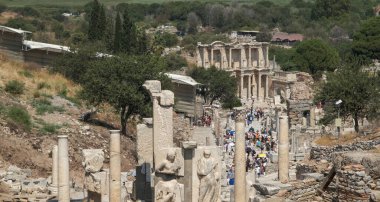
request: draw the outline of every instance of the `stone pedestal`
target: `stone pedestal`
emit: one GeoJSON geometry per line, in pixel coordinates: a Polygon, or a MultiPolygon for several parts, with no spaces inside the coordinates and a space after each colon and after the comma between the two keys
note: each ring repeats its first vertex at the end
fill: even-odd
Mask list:
{"type": "Polygon", "coordinates": [[[246,200],[246,167],[245,144],[245,130],[244,126],[245,122],[245,115],[243,111],[243,108],[235,108],[236,112],[237,112],[235,120],[236,139],[235,146],[235,154],[234,158],[235,168],[235,175],[234,196],[235,202],[245,202],[246,200]]]}
{"type": "Polygon", "coordinates": [[[289,177],[289,146],[288,125],[288,116],[281,116],[279,117],[280,121],[280,125],[279,144],[279,148],[278,152],[279,156],[278,155],[279,163],[279,168],[278,173],[279,177],[279,181],[283,182],[287,182],[289,177]]]}
{"type": "Polygon", "coordinates": [[[120,131],[118,130],[111,130],[110,133],[110,186],[110,191],[109,189],[110,194],[109,197],[110,197],[109,201],[112,202],[120,202],[121,200],[121,168],[120,147],[120,131]]]}
{"type": "Polygon", "coordinates": [[[69,167],[68,146],[68,136],[66,135],[62,135],[58,136],[58,157],[59,161],[58,166],[59,166],[58,171],[59,171],[58,180],[59,187],[58,192],[58,197],[60,202],[70,202],[70,197],[69,176],[69,167]]]}

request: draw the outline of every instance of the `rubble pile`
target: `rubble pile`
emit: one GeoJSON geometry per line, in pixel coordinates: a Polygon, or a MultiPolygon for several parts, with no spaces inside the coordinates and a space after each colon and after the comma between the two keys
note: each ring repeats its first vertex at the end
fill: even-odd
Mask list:
{"type": "Polygon", "coordinates": [[[297,201],[305,201],[312,200],[316,195],[319,184],[315,179],[306,179],[302,181],[294,184],[293,185],[293,191],[292,189],[291,194],[289,197],[290,200],[297,201]]]}

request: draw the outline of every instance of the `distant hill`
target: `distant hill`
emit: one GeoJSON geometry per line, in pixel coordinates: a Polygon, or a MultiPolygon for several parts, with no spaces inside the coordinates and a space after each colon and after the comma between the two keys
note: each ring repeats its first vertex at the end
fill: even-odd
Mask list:
{"type": "MultiPolygon", "coordinates": [[[[46,6],[48,5],[57,6],[80,6],[85,4],[89,2],[91,2],[91,0],[0,0],[0,4],[4,4],[10,7],[32,6],[38,5],[42,5],[46,6]]],[[[115,5],[121,3],[157,3],[170,2],[174,0],[100,0],[100,2],[105,4],[108,5],[115,5]]],[[[282,5],[286,4],[290,2],[290,0],[268,0],[277,4],[281,4],[282,5]]],[[[231,2],[231,0],[198,0],[204,2],[206,1],[209,2],[231,2]]],[[[238,2],[245,3],[255,3],[260,1],[262,0],[244,0],[238,2]]],[[[184,1],[190,1],[188,0],[181,0],[184,1]]]]}

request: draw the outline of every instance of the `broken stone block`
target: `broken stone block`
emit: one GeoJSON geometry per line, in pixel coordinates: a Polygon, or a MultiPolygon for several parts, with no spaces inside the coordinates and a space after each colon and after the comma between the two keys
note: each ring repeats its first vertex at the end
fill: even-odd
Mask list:
{"type": "Polygon", "coordinates": [[[41,178],[40,179],[26,180],[24,180],[21,184],[21,192],[25,193],[29,193],[30,194],[34,192],[45,193],[49,192],[48,191],[48,186],[47,188],[48,182],[47,184],[47,179],[41,178]]]}
{"type": "Polygon", "coordinates": [[[269,195],[271,196],[277,194],[280,190],[280,188],[276,186],[267,184],[256,184],[252,185],[254,186],[257,191],[258,191],[263,195],[269,195]]]}
{"type": "Polygon", "coordinates": [[[82,164],[84,167],[86,172],[91,173],[99,172],[102,168],[103,166],[104,156],[104,152],[100,149],[85,149],[83,150],[82,151],[83,160],[82,164]]]}

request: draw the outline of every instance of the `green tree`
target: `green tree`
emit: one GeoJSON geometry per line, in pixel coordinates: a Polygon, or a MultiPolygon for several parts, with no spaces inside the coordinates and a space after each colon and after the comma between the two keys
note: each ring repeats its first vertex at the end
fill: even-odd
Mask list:
{"type": "Polygon", "coordinates": [[[169,54],[164,56],[164,57],[167,63],[167,67],[166,71],[170,71],[177,70],[181,69],[183,67],[187,67],[188,65],[186,59],[179,54],[173,53],[169,54]]]}
{"type": "Polygon", "coordinates": [[[353,50],[354,54],[358,56],[362,56],[369,59],[380,59],[380,17],[374,17],[369,19],[363,23],[360,29],[354,36],[353,46],[353,50]]]}
{"type": "Polygon", "coordinates": [[[322,101],[325,105],[325,116],[321,123],[328,123],[338,116],[338,111],[340,112],[340,116],[345,118],[352,117],[355,122],[355,131],[359,133],[359,119],[364,118],[375,118],[379,117],[380,111],[380,79],[379,75],[373,74],[363,71],[356,66],[349,67],[347,64],[344,68],[342,68],[335,72],[328,74],[327,78],[327,82],[323,84],[317,92],[315,99],[316,102],[322,101]],[[339,100],[343,101],[339,107],[335,106],[335,102],[339,100]]]}
{"type": "Polygon", "coordinates": [[[322,17],[328,17],[326,18],[332,17],[336,17],[348,12],[351,6],[351,4],[350,0],[316,0],[315,4],[312,11],[312,18],[314,19],[318,19],[322,17]]]}
{"type": "Polygon", "coordinates": [[[172,47],[178,44],[178,39],[176,35],[165,32],[162,33],[157,33],[155,36],[155,44],[158,45],[165,47],[172,47]]]}
{"type": "Polygon", "coordinates": [[[104,6],[100,4],[98,0],[94,0],[94,2],[92,5],[91,13],[90,17],[88,34],[88,38],[92,41],[99,40],[103,39],[105,31],[106,22],[106,18],[104,6]]]}
{"type": "Polygon", "coordinates": [[[212,67],[207,69],[203,68],[195,68],[190,72],[190,76],[196,80],[204,85],[204,87],[200,93],[204,96],[205,101],[211,104],[216,100],[220,100],[222,103],[227,102],[231,99],[235,99],[237,90],[237,82],[235,77],[231,77],[230,73],[216,68],[212,67]]]}
{"type": "Polygon", "coordinates": [[[127,53],[131,53],[129,54],[135,53],[137,46],[137,30],[136,26],[132,20],[130,18],[127,12],[124,12],[123,17],[122,30],[121,47],[122,52],[127,53]]]}
{"type": "Polygon", "coordinates": [[[296,46],[295,52],[289,60],[292,60],[294,65],[297,70],[305,71],[311,73],[315,79],[319,79],[324,71],[334,71],[338,67],[339,61],[339,55],[336,50],[326,43],[318,39],[314,39],[312,40],[303,41],[303,42],[296,46]]]}
{"type": "Polygon", "coordinates": [[[114,52],[120,52],[121,50],[121,45],[122,31],[122,27],[121,18],[119,12],[117,12],[116,17],[115,26],[114,43],[114,52]]]}
{"type": "Polygon", "coordinates": [[[82,84],[83,86],[83,97],[90,103],[96,106],[105,103],[112,105],[120,114],[120,121],[122,134],[126,134],[126,124],[129,117],[133,114],[138,114],[145,115],[150,113],[150,99],[148,93],[144,90],[142,86],[145,81],[154,79],[165,80],[165,77],[160,73],[165,67],[165,62],[159,57],[151,55],[146,55],[142,56],[126,56],[106,58],[90,63],[91,68],[86,71],[85,78],[86,82],[82,84]]]}

